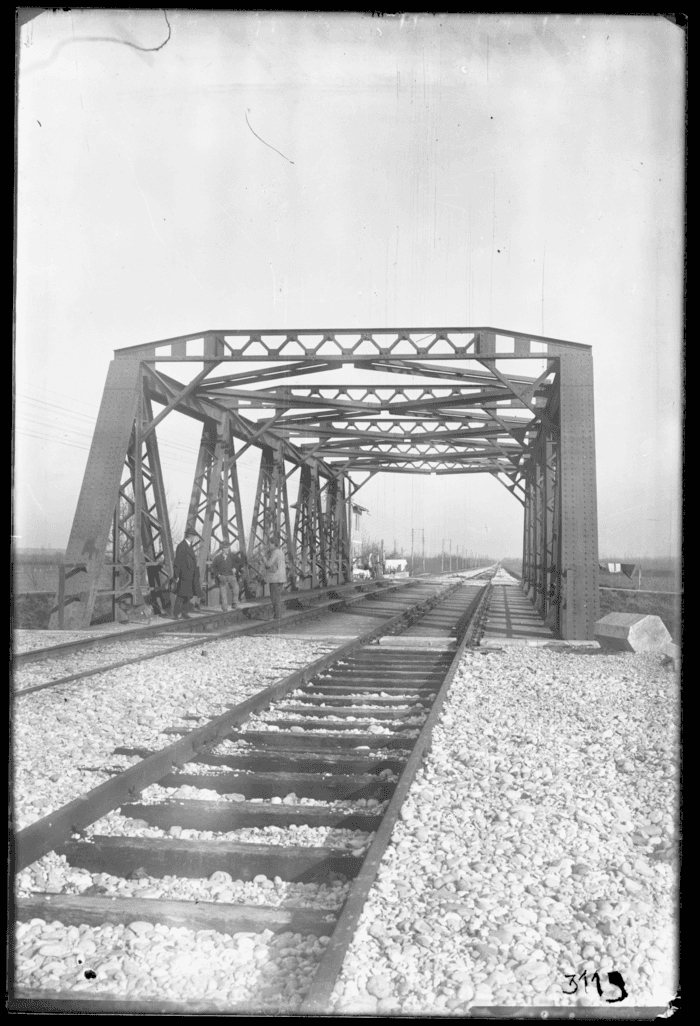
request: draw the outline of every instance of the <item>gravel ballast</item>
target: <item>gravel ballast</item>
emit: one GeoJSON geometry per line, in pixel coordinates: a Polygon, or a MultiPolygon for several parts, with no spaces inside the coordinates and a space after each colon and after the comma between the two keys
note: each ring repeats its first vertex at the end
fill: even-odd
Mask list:
{"type": "MultiPolygon", "coordinates": [[[[141,870],[128,878],[102,873],[91,873],[86,869],[70,867],[63,856],[52,852],[16,875],[16,895],[21,898],[39,892],[53,894],[79,894],[125,898],[159,899],[200,902],[216,902],[286,908],[310,908],[335,910],[343,903],[349,884],[340,880],[329,883],[301,883],[285,881],[278,877],[269,880],[264,874],[260,874],[250,881],[235,880],[228,872],[217,871],[208,878],[181,877],[170,875],[154,877],[141,870]]],[[[133,836],[153,836],[145,832],[133,836]]]]}
{"type": "Polygon", "coordinates": [[[620,973],[628,995],[621,1004],[638,1007],[666,1004],[675,995],[678,802],[678,680],[655,655],[590,655],[521,647],[499,652],[466,654],[454,679],[424,764],[413,784],[363,914],[334,995],[337,1013],[465,1014],[472,1005],[552,1005],[603,1004],[621,996],[606,974],[620,973]],[[601,999],[593,974],[601,980],[601,999]]]}
{"type": "MultiPolygon", "coordinates": [[[[129,623],[125,624],[111,623],[98,627],[94,627],[87,630],[50,630],[28,629],[14,629],[13,634],[14,650],[17,654],[60,645],[99,637],[109,639],[126,631],[133,630],[137,625],[129,623]]],[[[156,619],[154,623],[160,622],[156,619]]]]}
{"type": "Polygon", "coordinates": [[[229,840],[242,843],[271,844],[282,846],[316,846],[357,851],[365,851],[374,835],[363,831],[323,826],[311,826],[304,824],[293,824],[283,827],[272,825],[261,827],[242,827],[223,832],[185,828],[175,825],[166,830],[149,825],[146,821],[125,816],[113,811],[84,830],[84,837],[91,837],[95,835],[106,836],[166,838],[186,840],[229,840]]]}
{"type": "MultiPolygon", "coordinates": [[[[603,1005],[621,996],[615,980],[625,981],[624,1007],[664,1006],[676,993],[679,701],[678,679],[655,655],[605,654],[517,646],[464,654],[421,769],[410,790],[333,995],[335,1014],[466,1015],[473,1006],[603,1005]]],[[[330,650],[327,644],[266,637],[237,639],[162,657],[14,702],[15,816],[20,829],[109,778],[107,768],[124,768],[139,758],[112,755],[115,746],[162,748],[172,740],[161,732],[167,726],[195,727],[330,650]]],[[[91,991],[118,997],[218,1001],[224,1007],[298,1010],[328,939],[289,934],[225,934],[139,923],[124,926],[74,927],[34,920],[17,926],[16,985],[36,990],[91,991]]],[[[218,872],[207,880],[143,876],[127,879],[73,869],[52,852],[17,876],[18,895],[40,892],[239,903],[338,911],[347,894],[348,883],[296,884],[260,876],[244,884],[218,872]]],[[[373,835],[321,827],[243,828],[223,834],[192,830],[162,831],[114,811],[86,831],[90,834],[316,845],[365,851],[373,835]]],[[[174,798],[243,802],[243,795],[155,784],[140,795],[144,804],[174,798]]],[[[323,802],[290,794],[270,802],[383,812],[376,800],[323,802]]],[[[292,731],[335,736],[390,732],[385,720],[334,732],[293,726],[292,731]]],[[[252,717],[242,732],[279,730],[269,719],[298,719],[282,710],[252,717]]],[[[245,752],[246,742],[223,742],[216,752],[245,752]]],[[[409,746],[418,730],[405,731],[409,746]]]]}
{"type": "Polygon", "coordinates": [[[70,676],[81,673],[91,674],[106,670],[114,664],[149,655],[169,652],[183,644],[182,638],[164,635],[111,643],[107,645],[98,645],[87,650],[49,657],[23,666],[16,667],[13,676],[13,691],[18,692],[28,688],[39,686],[70,676]]]}
{"type": "Polygon", "coordinates": [[[18,927],[16,985],[33,989],[58,990],[70,993],[90,992],[105,997],[180,1001],[204,1000],[221,1005],[293,1010],[298,1009],[329,938],[287,933],[274,936],[272,932],[223,934],[212,931],[197,931],[137,921],[127,925],[116,925],[68,927],[35,919],[18,927]]]}
{"type": "Polygon", "coordinates": [[[15,828],[21,829],[109,779],[108,768],[123,770],[139,758],[112,754],[116,746],[161,749],[173,741],[162,729],[181,725],[191,729],[226,711],[226,704],[237,704],[333,649],[322,642],[292,641],[275,637],[224,640],[120,668],[80,681],[16,698],[13,704],[13,739],[15,828]]]}

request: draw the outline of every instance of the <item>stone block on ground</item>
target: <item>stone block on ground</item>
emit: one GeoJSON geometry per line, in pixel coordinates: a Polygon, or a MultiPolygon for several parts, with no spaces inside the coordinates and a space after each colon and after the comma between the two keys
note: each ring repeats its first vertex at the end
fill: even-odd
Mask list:
{"type": "Polygon", "coordinates": [[[660,617],[641,613],[631,613],[613,612],[608,614],[595,624],[595,637],[602,647],[619,651],[644,652],[662,652],[672,641],[671,636],[660,617]]]}

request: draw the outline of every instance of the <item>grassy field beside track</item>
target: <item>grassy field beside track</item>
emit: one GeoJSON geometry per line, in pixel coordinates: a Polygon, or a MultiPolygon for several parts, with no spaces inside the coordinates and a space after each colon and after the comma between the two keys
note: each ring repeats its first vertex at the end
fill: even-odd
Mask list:
{"type": "MultiPolygon", "coordinates": [[[[642,561],[642,590],[638,592],[636,572],[632,581],[622,574],[599,573],[601,618],[611,612],[639,613],[660,616],[675,642],[680,644],[682,623],[682,597],[680,593],[680,569],[675,561],[663,560],[642,561]]],[[[517,559],[505,559],[500,561],[505,569],[520,579],[523,564],[517,559]]]]}

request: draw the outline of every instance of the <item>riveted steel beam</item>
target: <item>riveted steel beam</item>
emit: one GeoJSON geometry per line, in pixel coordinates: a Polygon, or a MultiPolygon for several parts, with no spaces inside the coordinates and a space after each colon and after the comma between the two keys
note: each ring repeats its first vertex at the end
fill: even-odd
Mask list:
{"type": "Polygon", "coordinates": [[[539,611],[566,639],[591,637],[597,613],[597,543],[592,362],[590,346],[500,328],[459,326],[426,328],[208,330],[118,350],[110,372],[69,548],[77,569],[67,581],[65,626],[83,622],[94,604],[103,567],[120,578],[110,587],[138,598],[147,569],[172,551],[156,437],[160,424],[176,411],[201,422],[202,436],[189,519],[199,534],[198,558],[203,565],[213,547],[226,540],[257,554],[265,530],[275,527],[287,548],[293,585],[341,582],[351,573],[350,524],[352,497],[359,487],[350,476],[358,473],[491,474],[524,506],[523,584],[539,611]],[[237,464],[252,446],[261,450],[261,465],[250,532],[244,530],[237,464]],[[299,473],[294,530],[290,524],[286,481],[299,473]],[[373,379],[356,385],[338,379],[337,369],[351,365],[373,379]],[[189,383],[170,377],[168,364],[188,367],[189,383]],[[107,545],[119,551],[104,562],[107,545]]]}

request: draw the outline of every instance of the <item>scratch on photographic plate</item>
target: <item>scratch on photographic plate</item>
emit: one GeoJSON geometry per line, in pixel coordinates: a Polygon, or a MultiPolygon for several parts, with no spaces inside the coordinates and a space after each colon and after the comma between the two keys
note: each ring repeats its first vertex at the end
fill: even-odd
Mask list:
{"type": "Polygon", "coordinates": [[[245,118],[249,128],[252,133],[256,138],[290,163],[294,165],[294,161],[287,157],[274,147],[272,146],[264,140],[253,130],[248,117],[249,110],[247,110],[245,114],[245,118]]]}

